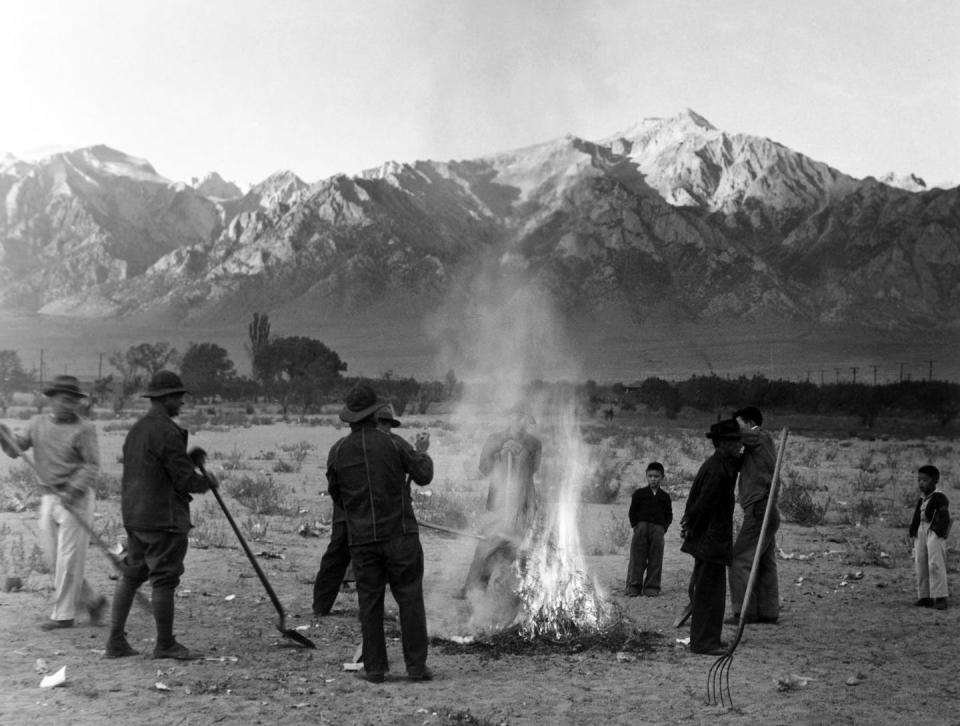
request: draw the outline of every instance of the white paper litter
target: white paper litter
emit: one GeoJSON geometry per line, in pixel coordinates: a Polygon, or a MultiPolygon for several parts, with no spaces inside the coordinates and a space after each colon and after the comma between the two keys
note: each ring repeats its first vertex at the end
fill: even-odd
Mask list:
{"type": "Polygon", "coordinates": [[[158,681],[155,685],[156,690],[163,691],[169,691],[171,690],[169,686],[168,686],[162,682],[158,681]]]}
{"type": "Polygon", "coordinates": [[[64,683],[66,679],[65,670],[66,672],[66,666],[62,666],[59,670],[52,674],[47,675],[41,680],[40,685],[41,688],[52,688],[64,683]]]}
{"type": "Polygon", "coordinates": [[[363,669],[363,662],[357,663],[343,663],[343,671],[359,671],[363,669]]]}
{"type": "Polygon", "coordinates": [[[464,636],[458,636],[454,635],[449,637],[449,641],[459,644],[469,644],[474,642],[474,636],[470,635],[464,636]]]}
{"type": "Polygon", "coordinates": [[[690,640],[689,636],[685,638],[677,638],[675,642],[679,645],[685,645],[683,646],[689,645],[690,641],[690,640]]]}
{"type": "Polygon", "coordinates": [[[230,594],[223,599],[226,601],[231,601],[235,599],[236,595],[234,594],[230,594]]]}

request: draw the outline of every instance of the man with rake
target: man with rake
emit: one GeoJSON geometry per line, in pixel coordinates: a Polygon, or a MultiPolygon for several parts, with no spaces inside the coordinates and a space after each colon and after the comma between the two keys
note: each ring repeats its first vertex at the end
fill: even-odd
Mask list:
{"type": "Polygon", "coordinates": [[[757,407],[749,406],[736,411],[733,415],[740,427],[743,447],[740,463],[739,500],[743,513],[743,522],[735,540],[729,572],[729,582],[733,615],[725,622],[735,625],[739,623],[742,606],[756,549],[760,549],[755,590],[743,618],[747,623],[777,624],[779,615],[779,597],[775,537],[780,524],[779,511],[774,501],[764,541],[759,540],[772,483],[776,460],[776,447],[772,436],[761,428],[764,418],[757,407]]]}
{"type": "Polygon", "coordinates": [[[84,577],[85,561],[90,537],[82,523],[90,524],[95,504],[94,488],[99,471],[99,451],[95,426],[79,415],[80,403],[85,396],[74,376],[60,375],[43,392],[51,402],[52,412],[32,417],[23,433],[15,435],[0,423],[0,445],[9,456],[16,458],[24,450],[33,448],[37,474],[44,486],[39,521],[43,550],[54,571],[54,607],[50,618],[39,627],[44,630],[73,627],[78,608],[86,609],[92,624],[99,624],[107,603],[106,598],[96,593],[84,577]]]}

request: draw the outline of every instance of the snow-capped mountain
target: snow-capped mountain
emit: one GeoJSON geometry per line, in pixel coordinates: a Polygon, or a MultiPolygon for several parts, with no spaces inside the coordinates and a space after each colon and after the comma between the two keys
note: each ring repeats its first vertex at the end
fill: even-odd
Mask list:
{"type": "Polygon", "coordinates": [[[816,322],[851,321],[880,327],[956,325],[960,320],[960,189],[910,192],[870,178],[859,180],[765,138],[722,132],[688,109],[671,119],[645,119],[598,142],[571,136],[472,160],[389,162],[354,177],[339,175],[309,185],[288,171],[275,173],[243,195],[222,196],[225,186],[170,184],[145,163],[101,146],[78,150],[0,172],[0,189],[6,202],[0,221],[0,292],[5,304],[67,314],[123,313],[162,307],[186,316],[243,315],[251,306],[308,305],[318,299],[353,310],[387,297],[428,302],[469,287],[470,276],[480,268],[520,278],[553,296],[564,309],[619,308],[635,320],[664,305],[689,318],[789,319],[816,322]]]}

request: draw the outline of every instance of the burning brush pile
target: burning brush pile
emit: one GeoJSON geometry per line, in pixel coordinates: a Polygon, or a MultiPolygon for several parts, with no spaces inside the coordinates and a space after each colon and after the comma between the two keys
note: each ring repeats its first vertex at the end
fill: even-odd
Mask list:
{"type": "MultiPolygon", "coordinates": [[[[619,646],[632,637],[616,606],[607,600],[599,584],[588,574],[577,519],[581,486],[590,479],[590,459],[570,405],[561,412],[556,430],[556,462],[550,507],[527,526],[513,528],[515,538],[491,536],[484,560],[493,569],[484,591],[472,599],[474,609],[470,624],[474,632],[485,633],[478,637],[456,638],[453,642],[461,644],[498,643],[508,651],[519,652],[524,643],[545,642],[560,646],[566,644],[576,649],[600,643],[609,634],[619,646]]],[[[506,489],[514,487],[509,464],[506,468],[506,489]]],[[[508,511],[507,519],[512,521],[513,513],[508,511]]],[[[515,499],[508,492],[507,501],[515,499]]]]}

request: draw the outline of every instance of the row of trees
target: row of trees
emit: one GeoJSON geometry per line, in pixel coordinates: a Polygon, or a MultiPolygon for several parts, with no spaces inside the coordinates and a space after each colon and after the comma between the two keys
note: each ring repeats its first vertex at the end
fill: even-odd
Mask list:
{"type": "MultiPolygon", "coordinates": [[[[96,401],[110,400],[115,411],[121,411],[131,396],[145,389],[150,378],[161,369],[177,370],[187,387],[196,392],[201,400],[249,401],[261,398],[278,403],[285,417],[293,406],[307,412],[330,400],[340,400],[349,388],[361,379],[344,377],[347,365],[338,354],[319,340],[302,336],[272,336],[267,313],[255,313],[248,329],[249,341],[246,347],[251,359],[252,377],[239,376],[226,348],[211,342],[190,343],[182,354],[168,342],[140,343],[108,355],[108,362],[116,372],[94,381],[92,394],[96,401]]],[[[412,378],[396,378],[388,371],[377,383],[378,390],[396,403],[400,414],[411,401],[423,412],[433,402],[459,395],[461,386],[452,370],[442,382],[420,382],[412,378]]],[[[25,371],[16,351],[0,351],[0,393],[36,388],[35,374],[25,371]]]]}
{"type": "Polygon", "coordinates": [[[685,381],[673,382],[658,378],[647,378],[634,388],[615,383],[605,392],[593,382],[587,382],[587,396],[600,404],[609,400],[628,406],[642,404],[653,410],[661,411],[668,417],[675,417],[683,406],[710,412],[727,410],[749,403],[760,407],[801,413],[857,415],[865,426],[872,427],[880,415],[901,416],[933,415],[943,427],[960,415],[960,384],[943,381],[909,381],[880,385],[841,383],[824,385],[767,378],[763,376],[725,378],[714,376],[693,376],[685,381]]]}

